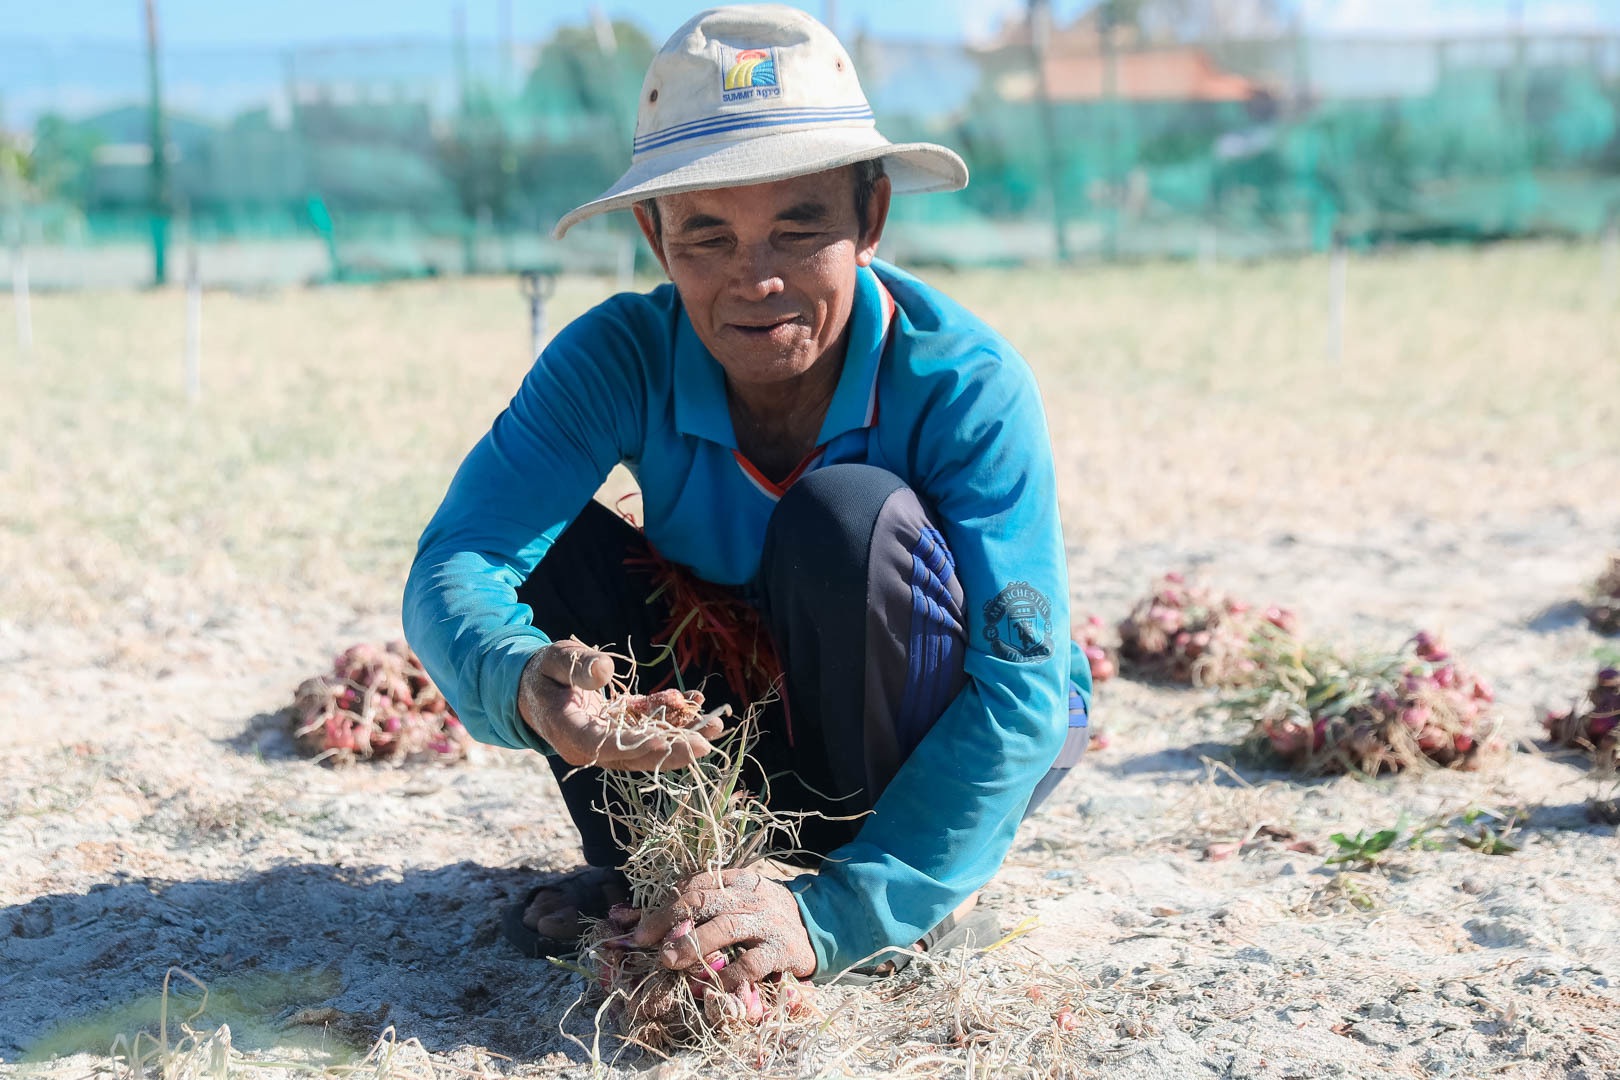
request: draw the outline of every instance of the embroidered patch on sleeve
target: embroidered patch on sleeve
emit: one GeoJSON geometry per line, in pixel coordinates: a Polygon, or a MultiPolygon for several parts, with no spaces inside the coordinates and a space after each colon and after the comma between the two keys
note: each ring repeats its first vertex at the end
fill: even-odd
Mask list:
{"type": "Polygon", "coordinates": [[[985,635],[994,654],[1001,659],[1020,663],[1041,661],[1052,657],[1051,636],[1051,604],[1046,596],[1026,582],[1013,581],[984,606],[985,635]]]}

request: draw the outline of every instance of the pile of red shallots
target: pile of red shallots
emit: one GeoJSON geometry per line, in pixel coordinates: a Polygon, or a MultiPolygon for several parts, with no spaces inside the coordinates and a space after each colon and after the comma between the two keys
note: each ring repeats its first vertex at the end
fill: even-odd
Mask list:
{"type": "Polygon", "coordinates": [[[1106,624],[1100,616],[1093,614],[1087,616],[1073,634],[1074,640],[1081,647],[1089,662],[1093,685],[1098,685],[1114,677],[1118,672],[1118,648],[1104,640],[1107,630],[1106,624]]]}
{"type": "Polygon", "coordinates": [[[1152,678],[1196,686],[1231,687],[1251,683],[1257,676],[1259,664],[1257,656],[1261,638],[1292,635],[1296,622],[1293,612],[1274,606],[1258,611],[1248,604],[1202,585],[1189,584],[1183,574],[1171,572],[1159,579],[1148,596],[1139,601],[1118,627],[1120,639],[1119,655],[1123,669],[1152,678]]]}
{"type": "Polygon", "coordinates": [[[1601,766],[1620,767],[1620,668],[1606,666],[1597,673],[1594,683],[1580,702],[1566,710],[1549,710],[1542,720],[1549,738],[1559,745],[1582,748],[1592,752],[1601,766]]]}
{"type": "Polygon", "coordinates": [[[1590,601],[1586,606],[1586,615],[1593,630],[1603,634],[1620,634],[1620,554],[1610,555],[1607,568],[1594,584],[1590,601]]]}
{"type": "Polygon", "coordinates": [[[366,643],[351,646],[335,658],[332,673],[308,679],[297,688],[293,710],[293,735],[300,753],[338,766],[369,759],[397,764],[408,761],[456,762],[465,758],[472,740],[409,646],[401,640],[382,646],[366,643]]]}
{"type": "Polygon", "coordinates": [[[1259,680],[1220,701],[1218,709],[1253,723],[1251,741],[1292,768],[1310,774],[1350,772],[1370,775],[1425,765],[1464,769],[1478,768],[1483,755],[1503,748],[1490,713],[1495,698],[1487,683],[1458,662],[1435,636],[1421,631],[1394,654],[1346,660],[1330,649],[1309,647],[1277,639],[1261,662],[1259,680]]]}

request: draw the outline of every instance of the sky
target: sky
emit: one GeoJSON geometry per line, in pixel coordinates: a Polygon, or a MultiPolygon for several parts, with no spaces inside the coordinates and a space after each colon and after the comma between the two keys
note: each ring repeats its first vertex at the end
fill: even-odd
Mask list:
{"type": "MultiPolygon", "coordinates": [[[[542,40],[559,24],[582,21],[589,9],[588,0],[156,0],[164,42],[173,47],[257,47],[377,38],[443,38],[449,36],[457,3],[465,8],[469,36],[491,40],[499,37],[502,10],[510,10],[512,32],[519,41],[542,40]]],[[[1527,24],[1562,28],[1620,28],[1620,0],[1287,0],[1301,9],[1307,24],[1323,30],[1414,31],[1488,29],[1510,25],[1514,8],[1521,5],[1527,24]]],[[[985,35],[1009,15],[1024,10],[1022,0],[804,0],[803,7],[847,34],[861,25],[877,36],[960,40],[985,35]]],[[[60,44],[81,40],[139,43],[143,37],[140,0],[0,0],[0,39],[31,39],[60,44]]],[[[700,7],[700,0],[602,0],[601,6],[610,16],[631,18],[661,42],[700,7]]],[[[1091,5],[1093,0],[1052,0],[1059,20],[1070,19],[1091,5]]]]}
{"type": "MultiPolygon", "coordinates": [[[[497,69],[503,12],[509,12],[513,40],[521,49],[544,40],[560,25],[588,21],[593,0],[156,0],[163,49],[165,98],[170,110],[218,120],[255,107],[283,108],[290,70],[319,82],[366,80],[378,86],[406,83],[454,97],[453,29],[457,8],[464,10],[467,33],[491,72],[497,69]]],[[[145,99],[143,0],[0,0],[0,129],[27,131],[47,112],[80,117],[145,99]]],[[[1501,32],[1513,26],[1515,9],[1522,7],[1525,26],[1559,31],[1605,29],[1620,35],[1620,0],[1283,0],[1315,32],[1394,34],[1501,32]]],[[[1028,0],[802,0],[802,6],[847,38],[860,28],[878,38],[959,42],[986,39],[1008,19],[1021,17],[1028,0]]],[[[662,42],[702,6],[705,0],[595,0],[608,15],[639,23],[655,42],[662,42]]],[[[1059,23],[1073,20],[1096,0],[1051,0],[1059,23]]],[[[1225,0],[1240,9],[1254,0],[1225,0]]]]}

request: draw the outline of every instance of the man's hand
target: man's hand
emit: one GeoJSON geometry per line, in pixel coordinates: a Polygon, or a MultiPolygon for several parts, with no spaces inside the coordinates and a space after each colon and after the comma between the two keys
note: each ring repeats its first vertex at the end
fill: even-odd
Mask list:
{"type": "Polygon", "coordinates": [[[691,970],[712,954],[735,946],[745,950],[716,973],[722,987],[732,993],[782,972],[807,980],[816,970],[816,957],[792,893],[785,886],[746,868],[696,875],[680,886],[676,900],[643,914],[631,936],[631,945],[659,948],[660,963],[673,970],[691,970]]]}
{"type": "MultiPolygon", "coordinates": [[[[572,767],[593,765],[632,772],[682,768],[712,750],[709,740],[718,736],[723,729],[721,714],[695,715],[683,731],[638,736],[632,743],[620,744],[603,712],[606,701],[600,690],[613,678],[613,658],[576,641],[554,642],[538,651],[523,670],[519,691],[519,711],[524,721],[572,767]]],[[[674,705],[683,695],[670,689],[650,696],[650,703],[674,705]],[[668,702],[660,702],[661,695],[674,695],[668,702]]],[[[679,712],[672,707],[665,712],[674,722],[679,712]]]]}

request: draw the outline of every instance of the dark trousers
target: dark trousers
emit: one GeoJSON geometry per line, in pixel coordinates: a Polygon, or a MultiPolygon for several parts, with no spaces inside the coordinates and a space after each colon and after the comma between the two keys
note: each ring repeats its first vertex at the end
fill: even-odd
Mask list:
{"type": "MultiPolygon", "coordinates": [[[[782,497],[769,523],[757,581],[741,593],[760,610],[785,674],[785,699],[765,708],[753,752],[759,774],[769,777],[772,809],[811,812],[800,828],[801,847],[822,856],[850,840],[907,757],[964,685],[965,622],[953,558],[927,510],[899,477],[869,465],[834,465],[806,474],[782,497]]],[[[654,653],[669,614],[662,602],[647,603],[652,588],[647,571],[625,564],[646,555],[648,545],[638,530],[593,501],[564,532],[517,594],[535,612],[534,625],[554,639],[575,635],[587,644],[646,657],[654,653]]],[[[590,866],[618,866],[624,859],[600,806],[605,796],[599,769],[574,769],[554,756],[552,764],[590,866]]],[[[1070,740],[1056,767],[1039,783],[1027,813],[1033,811],[1085,750],[1085,714],[1077,696],[1071,698],[1070,740]]],[[[740,713],[749,703],[706,670],[679,673],[688,688],[703,683],[707,707],[724,700],[740,713]]],[[[638,670],[641,687],[655,686],[673,674],[672,657],[638,670]]]]}

